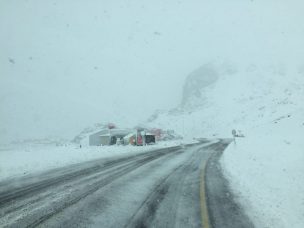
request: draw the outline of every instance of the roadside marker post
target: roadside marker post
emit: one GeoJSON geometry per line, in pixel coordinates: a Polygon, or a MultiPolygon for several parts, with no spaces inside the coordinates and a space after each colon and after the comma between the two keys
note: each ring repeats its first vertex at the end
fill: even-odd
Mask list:
{"type": "Polygon", "coordinates": [[[237,133],[235,129],[233,129],[232,132],[233,137],[234,141],[235,146],[236,144],[236,138],[235,140],[237,133]]]}

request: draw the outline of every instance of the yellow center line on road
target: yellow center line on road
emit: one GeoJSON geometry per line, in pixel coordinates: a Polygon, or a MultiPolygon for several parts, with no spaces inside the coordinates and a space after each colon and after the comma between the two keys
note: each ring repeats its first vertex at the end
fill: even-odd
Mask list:
{"type": "Polygon", "coordinates": [[[202,227],[205,228],[210,228],[208,208],[207,207],[207,200],[205,187],[205,174],[206,166],[208,159],[202,162],[201,170],[200,193],[200,201],[201,211],[202,227]]]}

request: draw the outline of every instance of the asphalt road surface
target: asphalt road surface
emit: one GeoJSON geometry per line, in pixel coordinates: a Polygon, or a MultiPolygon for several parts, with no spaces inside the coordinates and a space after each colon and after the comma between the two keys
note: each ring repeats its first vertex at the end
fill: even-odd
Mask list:
{"type": "Polygon", "coordinates": [[[25,178],[0,182],[0,227],[183,227],[215,227],[230,227],[254,227],[241,208],[236,202],[235,198],[229,189],[229,184],[223,176],[218,161],[222,153],[230,141],[226,140],[213,141],[201,140],[201,143],[195,145],[179,146],[142,153],[136,155],[97,160],[61,168],[25,178]]]}

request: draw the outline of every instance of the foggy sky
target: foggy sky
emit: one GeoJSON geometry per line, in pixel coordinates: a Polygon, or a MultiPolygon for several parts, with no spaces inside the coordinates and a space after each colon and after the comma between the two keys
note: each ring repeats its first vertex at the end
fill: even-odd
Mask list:
{"type": "Polygon", "coordinates": [[[6,143],[12,140],[30,138],[41,138],[49,136],[55,136],[71,138],[83,128],[97,122],[115,122],[121,126],[132,126],[143,121],[156,109],[167,109],[175,107],[180,103],[183,83],[187,75],[205,63],[214,62],[228,62],[235,65],[275,63],[291,66],[303,63],[304,51],[304,34],[303,17],[304,3],[299,0],[288,1],[236,0],[231,1],[221,0],[214,1],[200,0],[169,1],[155,0],[151,1],[143,0],[103,0],[99,1],[69,0],[60,1],[18,0],[0,0],[0,143],[6,143]]]}

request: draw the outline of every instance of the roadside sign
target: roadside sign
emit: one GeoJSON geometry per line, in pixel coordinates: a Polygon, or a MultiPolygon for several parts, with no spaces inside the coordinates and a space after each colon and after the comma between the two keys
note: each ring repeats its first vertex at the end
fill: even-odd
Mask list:
{"type": "Polygon", "coordinates": [[[237,133],[235,129],[233,129],[232,132],[233,137],[236,137],[237,133]]]}

